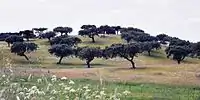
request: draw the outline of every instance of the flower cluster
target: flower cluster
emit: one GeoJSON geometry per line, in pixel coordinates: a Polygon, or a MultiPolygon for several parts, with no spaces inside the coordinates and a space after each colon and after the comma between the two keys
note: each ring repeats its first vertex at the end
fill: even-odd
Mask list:
{"type": "Polygon", "coordinates": [[[0,87],[5,87],[4,89],[0,88],[2,92],[1,94],[0,92],[0,99],[11,100],[11,99],[20,100],[69,100],[120,100],[122,96],[123,98],[130,94],[131,94],[131,92],[126,90],[125,91],[121,93],[117,92],[117,89],[112,92],[113,91],[107,91],[107,89],[97,84],[79,84],[79,82],[74,81],[65,77],[59,78],[54,75],[50,78],[44,77],[40,78],[36,78],[30,75],[29,75],[27,79],[25,78],[16,78],[15,80],[11,80],[11,78],[7,83],[9,76],[3,75],[1,76],[0,77],[0,81],[4,82],[4,84],[0,84],[0,87]],[[13,82],[17,80],[20,80],[17,82],[13,82]]]}

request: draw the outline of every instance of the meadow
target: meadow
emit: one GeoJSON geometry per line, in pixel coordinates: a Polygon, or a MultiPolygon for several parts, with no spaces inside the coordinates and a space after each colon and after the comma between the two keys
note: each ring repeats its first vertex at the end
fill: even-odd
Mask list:
{"type": "MultiPolygon", "coordinates": [[[[48,53],[49,45],[48,40],[42,39],[31,40],[40,46],[39,47],[38,50],[29,54],[30,61],[26,61],[25,58],[10,53],[10,49],[5,42],[0,42],[1,51],[0,52],[0,62],[1,70],[0,98],[5,98],[5,100],[25,100],[23,99],[32,100],[67,100],[65,99],[74,100],[143,100],[200,100],[200,60],[195,58],[186,58],[183,63],[179,65],[174,61],[170,59],[167,59],[164,51],[165,47],[160,50],[156,50],[152,52],[152,56],[148,56],[148,53],[139,54],[135,59],[137,69],[130,69],[130,65],[127,61],[120,58],[110,59],[107,60],[103,59],[95,59],[92,63],[90,69],[86,68],[85,62],[77,58],[72,57],[64,59],[62,65],[57,65],[58,58],[48,53]],[[31,89],[38,92],[37,93],[30,94],[31,89]],[[28,98],[24,98],[27,97],[26,93],[32,95],[28,98]],[[84,94],[89,87],[88,93],[84,95],[84,94]],[[50,84],[50,90],[47,89],[50,84]],[[84,87],[87,86],[86,90],[84,87]]],[[[91,43],[89,39],[85,37],[80,37],[83,42],[78,46],[86,46],[99,47],[103,48],[110,45],[114,43],[121,43],[125,42],[121,40],[120,36],[109,36],[105,38],[96,37],[96,43],[91,43]]]]}

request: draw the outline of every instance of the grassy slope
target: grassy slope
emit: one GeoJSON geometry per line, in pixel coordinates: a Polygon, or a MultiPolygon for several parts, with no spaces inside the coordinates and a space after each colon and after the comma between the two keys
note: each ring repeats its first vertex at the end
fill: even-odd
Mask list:
{"type": "MultiPolygon", "coordinates": [[[[200,91],[199,87],[195,87],[189,86],[185,87],[181,86],[171,86],[167,85],[151,84],[132,83],[114,82],[107,82],[103,81],[103,82],[98,81],[94,81],[85,79],[80,79],[78,80],[74,80],[76,84],[70,86],[75,89],[81,87],[83,87],[89,85],[89,87],[92,91],[90,92],[93,92],[97,90],[101,90],[100,91],[104,88],[105,88],[105,92],[107,95],[111,95],[106,93],[122,93],[126,90],[131,92],[132,93],[127,96],[120,96],[121,100],[199,100],[200,96],[200,91]]],[[[32,86],[36,86],[40,89],[38,90],[46,91],[46,89],[49,83],[51,83],[51,81],[48,77],[47,79],[42,77],[43,82],[41,83],[37,83],[37,79],[36,77],[30,78],[32,79],[28,81],[28,77],[19,77],[10,82],[13,83],[20,83],[21,85],[21,87],[27,87],[28,89],[32,87],[32,86]],[[21,81],[22,79],[26,81],[25,82],[21,81]]],[[[65,95],[63,94],[54,95],[50,94],[51,90],[60,91],[64,90],[62,89],[60,83],[68,84],[69,81],[68,80],[64,81],[57,80],[50,89],[52,89],[45,92],[46,95],[41,97],[37,97],[41,99],[41,100],[45,100],[46,97],[50,97],[54,96],[55,97],[60,99],[58,100],[64,100],[65,95]]],[[[2,85],[0,83],[0,91],[1,89],[2,85]]],[[[74,96],[72,95],[71,95],[72,97],[74,96]]]]}
{"type": "MultiPolygon", "coordinates": [[[[1,51],[0,62],[1,66],[23,67],[24,68],[40,68],[51,69],[51,72],[60,76],[68,76],[76,72],[79,73],[87,74],[85,77],[81,74],[77,74],[76,78],[87,78],[98,79],[100,75],[105,80],[110,80],[138,82],[162,83],[169,84],[193,85],[197,85],[200,81],[200,75],[199,60],[195,59],[187,58],[183,64],[177,66],[176,62],[166,58],[163,50],[153,51],[151,57],[147,56],[147,54],[141,54],[135,59],[138,69],[136,70],[130,70],[129,67],[130,63],[125,60],[117,58],[112,60],[96,59],[92,62],[93,69],[85,69],[84,67],[86,66],[84,62],[77,58],[69,58],[63,59],[63,65],[56,65],[58,58],[49,54],[47,50],[48,50],[49,46],[47,40],[37,40],[33,42],[38,44],[40,48],[35,52],[28,55],[32,61],[27,61],[22,57],[10,53],[9,49],[5,43],[1,41],[1,51]],[[72,68],[79,68],[77,69],[70,69],[72,68]]],[[[123,42],[119,36],[111,36],[106,38],[102,38],[96,37],[96,43],[94,44],[90,42],[90,39],[86,38],[80,37],[84,42],[78,46],[99,46],[103,48],[110,45],[114,43],[119,43],[123,42]]]]}

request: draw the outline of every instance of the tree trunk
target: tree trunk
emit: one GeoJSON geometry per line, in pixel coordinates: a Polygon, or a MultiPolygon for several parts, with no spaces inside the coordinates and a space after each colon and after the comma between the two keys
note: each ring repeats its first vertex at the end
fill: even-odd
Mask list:
{"type": "Polygon", "coordinates": [[[8,47],[10,47],[10,43],[8,43],[8,47]]]}
{"type": "Polygon", "coordinates": [[[49,41],[52,39],[48,38],[49,41]]]}
{"type": "Polygon", "coordinates": [[[29,61],[29,58],[24,54],[22,54],[26,59],[27,60],[29,61]]]}
{"type": "Polygon", "coordinates": [[[57,64],[61,64],[61,62],[63,58],[64,57],[60,57],[59,62],[57,62],[57,64]]]}
{"type": "Polygon", "coordinates": [[[133,61],[134,60],[128,60],[131,62],[133,70],[134,69],[136,69],[135,64],[133,61]]]}
{"type": "Polygon", "coordinates": [[[180,64],[181,60],[177,60],[178,64],[180,64]]]}
{"type": "Polygon", "coordinates": [[[148,54],[150,57],[151,55],[151,51],[149,49],[148,54]]]}
{"type": "Polygon", "coordinates": [[[90,37],[92,38],[92,42],[95,43],[95,41],[94,37],[90,37]]]}
{"type": "Polygon", "coordinates": [[[86,61],[87,67],[90,68],[92,68],[90,66],[90,62],[92,61],[86,61]]]}

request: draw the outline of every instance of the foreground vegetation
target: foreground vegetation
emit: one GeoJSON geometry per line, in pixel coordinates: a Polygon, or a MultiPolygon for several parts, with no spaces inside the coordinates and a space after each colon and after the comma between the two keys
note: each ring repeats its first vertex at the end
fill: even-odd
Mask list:
{"type": "Polygon", "coordinates": [[[106,82],[101,80],[97,81],[88,80],[84,79],[80,79],[72,80],[65,77],[59,78],[54,75],[51,77],[37,77],[30,75],[26,77],[24,76],[13,76],[1,75],[0,78],[1,83],[0,86],[0,99],[11,100],[199,100],[200,98],[200,91],[199,87],[195,87],[173,86],[153,84],[132,83],[120,82],[115,83],[111,82],[106,82]]]}

